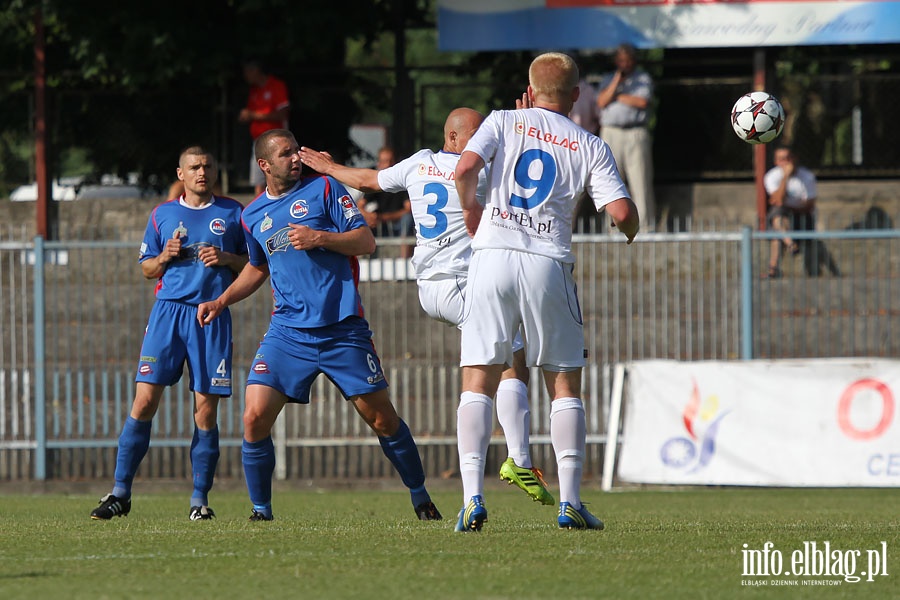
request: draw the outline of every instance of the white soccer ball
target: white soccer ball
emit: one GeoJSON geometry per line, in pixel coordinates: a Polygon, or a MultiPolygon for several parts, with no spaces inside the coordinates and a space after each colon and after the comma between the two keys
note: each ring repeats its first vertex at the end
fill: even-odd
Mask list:
{"type": "Polygon", "coordinates": [[[783,107],[776,97],[766,92],[754,91],[741,96],[734,104],[731,115],[731,122],[736,135],[745,142],[752,144],[764,144],[772,141],[780,135],[783,129],[785,121],[785,115],[783,107]]]}

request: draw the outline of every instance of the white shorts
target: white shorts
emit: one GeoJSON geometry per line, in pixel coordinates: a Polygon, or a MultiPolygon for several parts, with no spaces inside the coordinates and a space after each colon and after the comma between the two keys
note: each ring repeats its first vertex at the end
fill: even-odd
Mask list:
{"type": "Polygon", "coordinates": [[[467,277],[463,276],[454,276],[450,275],[445,277],[418,280],[418,289],[420,304],[428,316],[442,322],[457,326],[462,322],[467,277]]]}
{"type": "MultiPolygon", "coordinates": [[[[420,305],[429,317],[445,323],[460,327],[463,319],[465,296],[467,277],[458,275],[418,280],[418,286],[420,305]]],[[[520,328],[514,337],[512,351],[516,352],[525,347],[520,328]]]]}
{"type": "Polygon", "coordinates": [[[474,252],[470,266],[462,326],[461,366],[512,364],[512,342],[521,326],[524,333],[527,365],[558,371],[581,367],[585,365],[583,323],[573,275],[574,266],[540,255],[501,249],[483,249],[474,252]]]}

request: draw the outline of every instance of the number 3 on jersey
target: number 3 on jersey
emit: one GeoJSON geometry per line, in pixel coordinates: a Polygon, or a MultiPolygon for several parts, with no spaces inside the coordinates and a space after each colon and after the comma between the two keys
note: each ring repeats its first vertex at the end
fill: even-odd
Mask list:
{"type": "Polygon", "coordinates": [[[550,193],[556,178],[557,166],[554,158],[551,154],[539,149],[531,149],[524,152],[517,161],[514,168],[514,180],[523,190],[534,190],[530,196],[526,197],[513,193],[510,198],[510,206],[527,210],[534,208],[546,200],[550,193]],[[531,174],[540,169],[539,178],[534,178],[531,174]]]}
{"type": "Polygon", "coordinates": [[[427,214],[434,217],[435,221],[434,226],[428,226],[420,225],[419,232],[425,239],[432,239],[438,237],[446,231],[448,226],[448,221],[447,217],[441,210],[447,205],[449,197],[449,193],[447,189],[444,185],[434,182],[430,182],[424,186],[423,190],[424,196],[435,195],[435,201],[427,205],[427,214]]]}

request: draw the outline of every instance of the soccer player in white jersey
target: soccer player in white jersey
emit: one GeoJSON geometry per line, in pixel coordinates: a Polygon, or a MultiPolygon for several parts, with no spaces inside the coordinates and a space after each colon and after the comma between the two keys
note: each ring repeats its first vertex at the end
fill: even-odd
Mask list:
{"type": "Polygon", "coordinates": [[[474,239],[462,328],[461,362],[463,376],[458,429],[483,432],[477,444],[459,444],[464,500],[455,530],[477,532],[488,517],[483,498],[483,465],[490,437],[491,402],[504,367],[512,358],[512,341],[520,326],[525,330],[527,365],[541,367],[552,403],[550,433],[558,464],[560,501],[557,523],[560,528],[602,529],[604,524],[581,503],[580,486],[586,442],[585,414],[581,396],[581,371],[584,364],[582,317],[573,277],[574,257],[571,249],[572,219],[577,199],[586,193],[598,210],[605,209],[630,244],[638,230],[638,216],[606,143],[574,124],[567,116],[579,94],[577,66],[568,55],[547,52],[534,59],[529,70],[529,85],[519,110],[492,112],[466,146],[456,168],[456,181],[467,229],[474,239]],[[491,162],[486,206],[477,201],[478,173],[491,162]]]}
{"type": "MultiPolygon", "coordinates": [[[[438,153],[425,148],[397,164],[382,170],[347,167],[334,162],[330,156],[305,147],[301,149],[301,160],[316,171],[333,177],[344,184],[368,193],[380,191],[394,192],[407,191],[410,198],[417,239],[412,260],[416,273],[421,306],[430,317],[458,327],[462,319],[468,268],[471,255],[471,239],[467,234],[455,185],[455,169],[461,152],[485,117],[470,108],[457,108],[448,115],[444,127],[444,145],[438,153]]],[[[507,441],[508,457],[499,470],[501,479],[517,486],[535,500],[549,506],[556,501],[547,489],[541,471],[532,465],[529,447],[530,413],[527,392],[528,374],[521,335],[515,339],[512,367],[503,371],[497,392],[497,413],[507,441]]],[[[483,170],[479,175],[479,200],[483,203],[486,179],[483,170]]],[[[482,434],[469,431],[458,431],[460,438],[482,434]]]]}

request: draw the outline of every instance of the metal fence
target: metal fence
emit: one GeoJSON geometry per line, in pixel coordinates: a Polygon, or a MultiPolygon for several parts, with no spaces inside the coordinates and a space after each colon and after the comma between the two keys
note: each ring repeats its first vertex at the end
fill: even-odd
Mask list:
{"type": "MultiPolygon", "coordinates": [[[[600,474],[611,366],[624,361],[657,358],[686,360],[900,355],[900,229],[796,232],[805,254],[784,259],[784,278],[763,281],[769,245],[775,234],[745,230],[644,235],[627,247],[619,234],[576,234],[574,244],[589,363],[583,374],[589,444],[585,474],[600,474]],[[839,267],[839,275],[806,271],[809,264],[820,265],[826,250],[839,267]]],[[[0,242],[0,480],[112,478],[117,438],[132,401],[137,354],[152,301],[152,284],[140,277],[132,242],[46,242],[39,240],[0,242]]],[[[455,414],[460,385],[458,331],[427,318],[418,305],[416,286],[406,262],[395,258],[402,240],[382,240],[378,258],[364,259],[361,291],[395,404],[417,437],[428,472],[433,476],[456,469],[455,414]]],[[[277,424],[278,476],[294,478],[394,477],[370,432],[326,378],[318,378],[310,406],[288,406],[277,424]]],[[[219,421],[223,449],[218,476],[241,477],[240,446],[245,375],[271,311],[271,296],[262,291],[232,308],[235,325],[235,396],[221,403],[219,421]]],[[[192,414],[189,391],[184,380],[167,391],[154,423],[152,448],[138,475],[148,477],[188,477],[192,414]]],[[[530,386],[534,460],[552,476],[556,467],[549,441],[549,404],[537,371],[530,386]]],[[[502,437],[497,429],[487,466],[500,466],[502,437]]]]}

